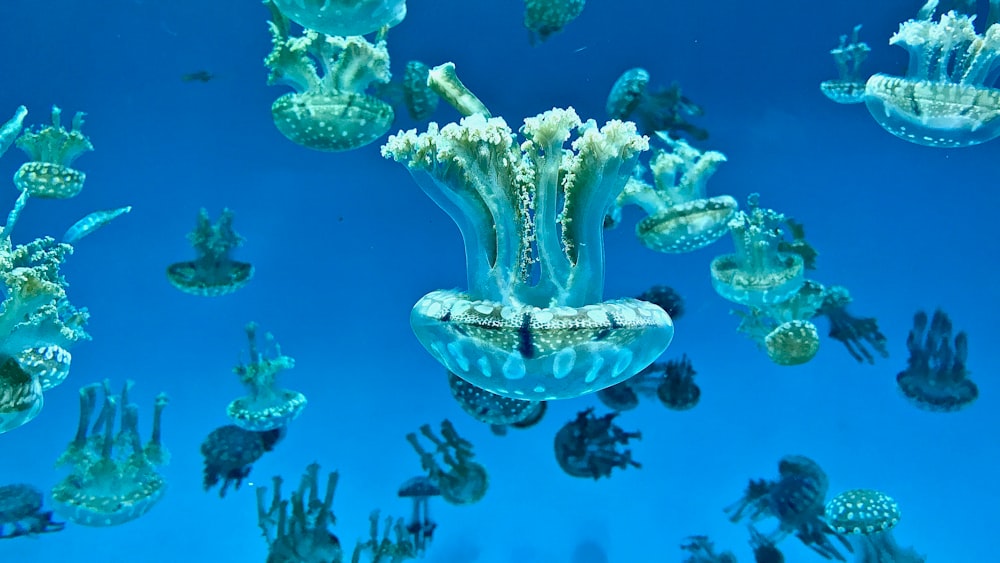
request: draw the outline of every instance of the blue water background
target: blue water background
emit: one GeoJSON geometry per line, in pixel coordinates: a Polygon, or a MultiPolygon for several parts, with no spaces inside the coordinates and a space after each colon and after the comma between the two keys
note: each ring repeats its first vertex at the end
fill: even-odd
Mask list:
{"type": "MultiPolygon", "coordinates": [[[[676,414],[652,402],[619,417],[621,426],[644,433],[632,451],[643,465],[598,482],[569,478],[558,469],[552,451],[553,434],[580,409],[599,404],[593,397],[553,403],[540,426],[499,439],[463,413],[451,398],[442,369],[418,344],[407,325],[410,306],[426,292],[465,284],[464,254],[458,230],[398,165],[380,158],[377,143],[346,154],[322,154],[292,144],[274,129],[268,107],[286,89],[267,86],[262,60],[269,50],[268,11],[257,2],[125,0],[4,0],[1,6],[0,113],[5,120],[19,103],[29,106],[29,123],[47,123],[49,105],[88,112],[86,129],[97,149],[76,162],[88,175],[85,191],[72,201],[31,201],[14,234],[17,241],[58,233],[89,211],[132,204],[133,212],[81,242],[65,270],[74,304],[90,307],[93,341],[76,345],[70,380],[46,394],[44,412],[28,425],[0,436],[0,483],[29,482],[47,490],[66,474],[52,465],[76,429],[79,386],[106,378],[135,380],[134,396],[147,434],[155,393],[169,393],[164,439],[173,456],[163,471],[171,489],[149,515],[121,527],[100,529],[69,525],[62,533],[0,543],[0,562],[263,562],[267,548],[256,525],[254,489],[280,473],[291,485],[310,461],[341,472],[335,531],[347,547],[366,533],[370,509],[406,516],[410,505],[394,495],[398,484],[420,470],[404,434],[450,417],[492,476],[488,495],[475,506],[432,505],[439,526],[427,562],[569,562],[579,542],[597,543],[611,562],[681,561],[681,538],[702,533],[751,562],[745,527],[728,523],[721,508],[739,498],[749,478],[773,477],[781,455],[808,454],[828,470],[832,492],[858,487],[880,488],[895,497],[905,512],[895,537],[938,562],[996,562],[998,358],[997,142],[958,150],[931,149],[900,141],[879,128],[862,106],[837,106],[819,94],[818,82],[836,76],[828,50],[858,22],[873,50],[867,70],[899,73],[907,57],[887,39],[920,6],[914,1],[769,2],[590,1],[581,17],[543,45],[529,46],[520,1],[410,0],[408,18],[388,34],[394,69],[400,75],[406,60],[454,61],[464,82],[510,124],[555,106],[573,105],[582,116],[602,119],[609,86],[624,69],[643,65],[661,86],[676,80],[707,114],[696,122],[712,133],[702,146],[728,155],[708,189],[744,200],[749,193],[806,224],[809,241],[821,251],[817,280],[850,287],[856,314],[876,316],[890,341],[890,359],[858,365],[837,342],[826,340],[816,360],[800,368],[778,368],[739,333],[729,305],[711,291],[707,263],[732,247],[728,239],[691,255],[669,256],[647,250],[634,239],[635,209],[626,212],[626,225],[607,233],[607,298],[635,295],[654,284],[672,285],[686,297],[688,309],[664,358],[692,357],[703,399],[695,410],[676,414]],[[311,401],[280,447],[255,465],[250,485],[223,500],[202,490],[199,445],[211,429],[226,423],[225,404],[243,392],[231,369],[246,348],[242,326],[255,319],[298,363],[283,381],[311,401]],[[913,409],[896,391],[894,376],[906,366],[905,338],[915,310],[939,306],[970,336],[970,366],[982,398],[963,413],[935,414],[913,409]],[[236,256],[258,268],[252,284],[230,296],[210,300],[181,294],[165,281],[165,265],[193,257],[185,237],[200,206],[215,214],[229,206],[247,243],[236,256]],[[208,83],[184,83],[179,76],[204,68],[217,76],[208,83]]],[[[782,544],[789,562],[819,561],[793,538],[782,544]]],[[[10,177],[23,158],[15,148],[0,161],[0,177],[10,177]]],[[[442,124],[458,117],[444,106],[432,118],[442,124]]],[[[9,205],[18,194],[12,186],[0,194],[9,205]]],[[[401,115],[398,127],[416,126],[401,115]]]]}

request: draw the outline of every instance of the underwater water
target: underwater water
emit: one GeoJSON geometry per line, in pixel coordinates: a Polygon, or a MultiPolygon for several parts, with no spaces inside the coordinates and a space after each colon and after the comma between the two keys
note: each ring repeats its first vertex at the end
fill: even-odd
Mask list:
{"type": "MultiPolygon", "coordinates": [[[[118,526],[92,527],[69,522],[61,532],[0,540],[0,562],[239,562],[268,560],[268,546],[258,526],[256,490],[282,474],[286,496],[311,462],[339,473],[332,528],[347,553],[369,534],[369,512],[408,518],[412,501],[397,496],[398,485],[423,471],[406,434],[448,418],[489,474],[489,489],[480,501],[462,506],[429,499],[437,527],[423,560],[432,563],[560,563],[685,561],[684,538],[703,534],[742,561],[753,561],[746,522],[731,523],[723,509],[740,499],[749,479],[775,479],[782,457],[800,454],[818,462],[829,478],[829,498],[848,489],[877,489],[891,495],[903,512],[894,538],[932,561],[963,563],[996,561],[991,506],[999,496],[997,353],[1000,261],[994,242],[1000,193],[994,187],[998,141],[959,148],[927,147],[889,135],[861,105],[836,105],[821,94],[818,84],[837,75],[829,51],[857,23],[871,48],[866,73],[902,74],[907,52],[887,42],[902,22],[915,16],[920,2],[686,2],[638,0],[589,1],[580,16],[544,40],[530,41],[521,1],[409,0],[406,18],[386,34],[394,75],[401,76],[406,61],[454,62],[463,83],[516,131],[524,118],[571,105],[582,118],[604,123],[607,94],[623,70],[642,66],[661,87],[676,81],[705,114],[689,120],[710,133],[694,146],[726,154],[708,189],[746,203],[749,193],[805,225],[809,243],[819,251],[815,278],[851,288],[853,314],[877,318],[890,355],[859,363],[816,321],[822,341],[817,357],[800,366],[778,366],[737,328],[736,306],[714,292],[708,264],[733,249],[730,237],[688,254],[663,254],[639,244],[633,230],[643,213],[626,206],[619,227],[605,231],[604,299],[636,296],[655,285],[671,286],[684,297],[686,310],[661,361],[690,357],[702,395],[696,408],[678,413],[650,399],[614,419],[623,429],[643,434],[627,446],[642,467],[616,471],[607,479],[574,478],[561,471],[552,446],[557,432],[586,408],[609,412],[593,394],[551,401],[538,425],[499,436],[464,412],[451,395],[445,370],[415,339],[408,319],[414,303],[433,290],[467,287],[466,259],[459,230],[400,165],[379,155],[385,138],[346,152],[318,152],[291,142],[276,128],[268,108],[287,89],[267,85],[268,9],[258,2],[6,0],[1,4],[0,121],[27,105],[25,125],[48,124],[51,105],[63,108],[63,126],[77,110],[86,112],[85,132],[96,147],[73,164],[87,175],[85,188],[74,198],[30,200],[11,235],[16,244],[59,234],[90,211],[132,206],[131,212],[77,243],[62,269],[71,303],[88,309],[91,340],[75,343],[67,382],[44,393],[44,407],[34,420],[0,435],[0,484],[28,483],[47,493],[70,472],[54,465],[77,431],[80,387],[109,378],[116,389],[130,378],[143,441],[149,438],[156,394],[167,394],[162,440],[171,460],[158,469],[167,490],[147,514],[118,526]],[[279,381],[309,399],[276,447],[258,460],[238,491],[203,490],[201,443],[214,428],[230,423],[226,405],[246,392],[232,368],[248,358],[245,325],[253,320],[296,362],[279,381]],[[939,308],[969,337],[968,369],[979,388],[979,399],[954,413],[922,411],[903,397],[894,377],[908,368],[907,339],[916,311],[939,308]],[[253,280],[230,294],[207,298],[177,291],[164,274],[170,264],[194,258],[187,235],[201,207],[214,219],[227,207],[244,242],[232,256],[254,266],[253,280]]],[[[399,108],[390,132],[458,121],[460,115],[444,102],[428,120],[416,122],[399,108]]],[[[791,534],[778,544],[788,562],[824,561],[791,534]]],[[[0,177],[14,176],[25,154],[13,147],[0,160],[0,177]]],[[[0,197],[12,209],[19,193],[12,183],[0,197]]],[[[771,517],[755,525],[769,533],[778,522],[771,517]]]]}

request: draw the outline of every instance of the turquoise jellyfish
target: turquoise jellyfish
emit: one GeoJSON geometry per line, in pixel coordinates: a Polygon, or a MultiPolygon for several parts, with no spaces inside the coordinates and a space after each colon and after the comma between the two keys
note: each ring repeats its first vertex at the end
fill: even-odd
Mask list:
{"type": "Polygon", "coordinates": [[[80,193],[84,186],[86,174],[72,167],[73,162],[82,155],[94,149],[88,137],[82,133],[85,113],[79,112],[75,113],[69,131],[61,125],[61,109],[53,105],[51,125],[26,131],[16,140],[16,146],[28,154],[30,161],[22,165],[14,175],[14,182],[16,187],[34,197],[57,199],[71,198],[80,193]]]}
{"type": "Polygon", "coordinates": [[[233,250],[243,244],[245,239],[233,230],[233,212],[227,208],[223,210],[217,222],[213,224],[205,209],[201,209],[197,218],[196,227],[187,237],[196,252],[197,256],[194,260],[177,262],[168,266],[166,273],[169,282],[176,288],[188,294],[209,297],[229,294],[245,286],[253,277],[254,269],[251,264],[234,260],[230,256],[233,250]]]}
{"type": "Polygon", "coordinates": [[[246,430],[261,432],[283,428],[300,415],[307,403],[306,397],[301,393],[279,388],[276,381],[278,374],[295,366],[294,359],[282,354],[280,347],[269,333],[264,337],[268,350],[262,351],[257,343],[257,324],[249,323],[245,329],[249,343],[249,363],[239,363],[233,370],[249,391],[249,395],[234,400],[227,406],[227,414],[236,425],[246,430]]]}
{"type": "Polygon", "coordinates": [[[865,80],[861,74],[860,68],[866,59],[871,50],[867,44],[859,40],[859,34],[862,27],[859,23],[853,29],[849,41],[847,35],[841,35],[839,45],[830,51],[838,71],[838,78],[824,81],[820,84],[821,92],[832,101],[842,104],[856,104],[864,102],[865,88],[865,80]]]}

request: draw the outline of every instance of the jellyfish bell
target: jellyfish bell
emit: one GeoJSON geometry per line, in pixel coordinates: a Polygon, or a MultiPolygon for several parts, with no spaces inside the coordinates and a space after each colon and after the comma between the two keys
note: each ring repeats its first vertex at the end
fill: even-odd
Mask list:
{"type": "Polygon", "coordinates": [[[65,529],[65,523],[52,521],[53,512],[42,510],[44,497],[41,491],[31,485],[25,484],[0,485],[0,539],[5,539],[23,536],[33,536],[37,534],[57,532],[65,529]]]}
{"type": "Polygon", "coordinates": [[[60,385],[68,376],[72,358],[70,352],[60,346],[54,344],[26,349],[19,354],[17,360],[20,366],[39,381],[43,392],[60,385]]]}
{"type": "Polygon", "coordinates": [[[517,423],[533,416],[537,413],[538,402],[507,397],[482,389],[449,372],[448,376],[449,386],[453,396],[465,412],[477,420],[490,425],[505,425],[517,423]]]}
{"type": "Polygon", "coordinates": [[[0,364],[0,433],[4,433],[19,427],[31,421],[41,412],[44,402],[42,386],[37,377],[32,377],[13,357],[7,356],[0,364]]]}
{"type": "Polygon", "coordinates": [[[636,226],[636,233],[641,243],[652,250],[667,253],[682,253],[691,252],[712,244],[729,232],[728,223],[733,217],[738,207],[737,201],[731,196],[723,195],[673,205],[661,212],[647,217],[639,221],[636,226]]]}
{"type": "Polygon", "coordinates": [[[787,366],[798,365],[808,362],[817,354],[820,344],[820,340],[817,328],[812,322],[805,320],[793,320],[782,323],[766,335],[764,342],[767,355],[775,364],[787,366]]]}
{"type": "Polygon", "coordinates": [[[740,263],[735,254],[722,255],[713,259],[710,266],[711,270],[713,287],[719,295],[730,301],[748,306],[763,308],[788,300],[796,294],[805,280],[805,269],[801,255],[786,253],[776,253],[777,260],[765,268],[750,270],[741,269],[740,263]]]}
{"type": "Polygon", "coordinates": [[[170,265],[167,269],[166,275],[171,285],[185,293],[198,296],[213,297],[230,294],[247,285],[253,277],[254,267],[248,263],[236,261],[227,261],[223,263],[217,263],[214,268],[206,265],[204,260],[178,262],[170,265]]]}
{"type": "Polygon", "coordinates": [[[283,428],[298,417],[304,409],[307,403],[306,397],[300,392],[283,389],[279,389],[268,397],[242,397],[234,400],[227,406],[227,414],[235,425],[245,430],[256,432],[263,432],[283,428]]]}
{"type": "Polygon", "coordinates": [[[348,36],[365,35],[379,30],[384,27],[392,27],[403,21],[407,13],[405,0],[273,0],[273,4],[288,18],[306,28],[334,36],[348,36]]]}
{"type": "Polygon", "coordinates": [[[303,93],[292,92],[281,96],[272,105],[272,114],[275,125],[284,136],[298,144],[315,150],[333,152],[352,150],[369,144],[387,133],[393,122],[395,114],[391,105],[381,99],[362,93],[346,91],[333,91],[324,93],[307,92],[303,93]]]}
{"type": "Polygon", "coordinates": [[[849,104],[857,104],[865,102],[865,96],[866,84],[861,82],[838,80],[827,80],[820,83],[820,90],[827,98],[836,103],[848,105],[849,104]]]}

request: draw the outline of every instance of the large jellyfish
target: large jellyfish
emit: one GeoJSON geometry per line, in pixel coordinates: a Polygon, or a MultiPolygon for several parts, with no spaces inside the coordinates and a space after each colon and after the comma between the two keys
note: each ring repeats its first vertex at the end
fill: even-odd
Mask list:
{"type": "Polygon", "coordinates": [[[253,432],[234,425],[224,425],[212,431],[202,443],[200,449],[204,459],[204,471],[203,486],[206,491],[222,481],[219,493],[220,498],[224,498],[230,485],[237,491],[240,487],[243,480],[249,476],[253,463],[272,450],[276,444],[285,435],[285,428],[280,428],[262,432],[253,432]]]}
{"type": "Polygon", "coordinates": [[[246,430],[261,432],[282,428],[298,417],[307,405],[306,397],[300,392],[284,389],[277,386],[277,377],[282,371],[293,368],[295,364],[294,359],[281,353],[281,349],[269,332],[265,337],[266,350],[262,351],[257,343],[257,324],[249,323],[245,328],[249,344],[249,363],[239,363],[233,370],[250,393],[246,396],[234,400],[227,406],[227,414],[236,425],[246,430]]]}
{"type": "Polygon", "coordinates": [[[554,442],[555,455],[560,468],[569,475],[574,477],[598,479],[602,477],[610,477],[614,468],[625,469],[631,466],[641,469],[641,464],[633,460],[630,449],[619,450],[619,446],[626,445],[633,439],[641,439],[641,432],[628,432],[621,429],[613,420],[621,413],[612,412],[599,417],[595,416],[593,407],[577,413],[576,418],[565,424],[556,434],[554,442]]]}
{"type": "Polygon", "coordinates": [[[83,188],[86,177],[85,173],[71,167],[74,161],[83,154],[94,149],[88,137],[81,132],[84,121],[84,112],[76,112],[69,131],[61,125],[61,109],[53,105],[52,112],[52,125],[26,131],[16,142],[16,146],[28,154],[30,161],[22,165],[14,175],[14,182],[17,188],[34,197],[61,199],[75,197],[83,188]]]}
{"type": "Polygon", "coordinates": [[[825,472],[815,461],[799,454],[783,457],[779,462],[779,477],[777,481],[751,479],[742,499],[724,509],[734,523],[746,518],[752,523],[771,516],[779,520],[778,526],[771,534],[762,534],[759,541],[767,541],[774,545],[792,533],[808,547],[827,559],[846,560],[828,536],[836,538],[850,551],[851,546],[842,535],[831,527],[824,518],[825,498],[828,488],[828,479],[825,472]]]}
{"type": "Polygon", "coordinates": [[[524,25],[529,31],[529,38],[532,44],[545,41],[552,35],[560,31],[568,24],[577,18],[582,12],[585,6],[585,0],[525,0],[525,12],[524,25]]]}
{"type": "Polygon", "coordinates": [[[968,356],[968,337],[964,331],[957,334],[952,345],[952,322],[946,313],[938,309],[931,318],[929,328],[927,314],[921,310],[915,314],[913,326],[907,338],[907,345],[910,354],[907,369],[897,375],[897,385],[907,400],[920,409],[937,412],[949,412],[961,410],[978,399],[978,386],[968,378],[967,362],[968,356]]]}
{"type": "Polygon", "coordinates": [[[391,105],[365,91],[374,83],[388,83],[391,77],[389,56],[384,39],[379,38],[374,45],[359,35],[347,37],[330,35],[308,29],[299,37],[290,36],[290,22],[269,2],[273,18],[269,24],[272,37],[273,49],[264,62],[269,71],[268,84],[289,86],[295,90],[280,97],[272,104],[272,116],[277,129],[290,140],[305,147],[322,151],[347,151],[367,145],[385,134],[393,122],[394,111],[391,105]]]}
{"type": "Polygon", "coordinates": [[[649,72],[642,68],[627,69],[616,81],[609,94],[606,104],[606,111],[610,119],[635,121],[641,134],[650,135],[656,132],[661,132],[676,140],[682,133],[698,141],[707,139],[709,135],[707,131],[688,122],[687,117],[703,115],[704,110],[683,94],[678,84],[674,83],[668,88],[660,88],[652,91],[648,87],[650,77],[649,72]]]}
{"type": "Polygon", "coordinates": [[[821,92],[832,101],[842,104],[855,104],[864,102],[865,88],[865,81],[860,72],[860,68],[866,59],[871,50],[867,44],[859,40],[859,34],[862,27],[859,23],[853,29],[849,40],[848,35],[841,35],[839,45],[830,51],[838,71],[838,78],[824,81],[820,85],[821,92]]]}
{"type": "Polygon", "coordinates": [[[72,472],[52,489],[52,497],[58,512],[77,524],[102,527],[120,525],[138,518],[147,513],[165,494],[166,483],[155,467],[167,463],[168,455],[161,442],[161,427],[162,413],[169,400],[162,392],[155,400],[152,433],[149,442],[143,447],[138,428],[138,406],[130,402],[129,393],[133,382],[127,382],[119,396],[112,395],[109,381],[102,384],[92,384],[80,389],[80,415],[76,436],[58,460],[57,464],[70,466],[72,472]],[[103,389],[105,399],[89,433],[90,419],[96,406],[98,389],[103,389]],[[120,413],[119,431],[115,434],[115,418],[120,413]]]}
{"type": "Polygon", "coordinates": [[[57,532],[64,529],[66,523],[53,521],[53,511],[43,511],[43,493],[32,485],[26,484],[0,485],[0,539],[6,539],[24,536],[34,536],[39,534],[57,532]]]}
{"type": "Polygon", "coordinates": [[[193,260],[174,263],[167,268],[166,275],[172,285],[185,293],[201,296],[217,296],[229,294],[245,286],[253,277],[254,269],[251,264],[234,260],[230,256],[231,252],[244,243],[244,239],[233,230],[233,211],[224,209],[216,223],[212,223],[205,209],[200,209],[195,230],[187,235],[198,256],[193,260]]]}
{"type": "Polygon", "coordinates": [[[450,371],[481,388],[510,397],[537,401],[577,397],[629,378],[662,354],[673,336],[673,322],[660,307],[630,298],[601,302],[604,278],[603,220],[647,143],[628,122],[613,121],[599,129],[593,121],[583,123],[572,109],[554,109],[525,121],[520,142],[503,119],[474,114],[440,129],[432,122],[427,132],[419,135],[413,130],[391,136],[382,150],[384,156],[406,164],[417,183],[459,226],[465,242],[469,290],[437,290],[420,299],[411,312],[411,324],[422,345],[450,371]],[[577,136],[570,151],[564,145],[575,132],[577,136]]]}
{"type": "Polygon", "coordinates": [[[404,20],[406,13],[405,0],[273,0],[274,6],[290,19],[303,27],[332,36],[352,36],[363,35],[374,32],[383,28],[395,26],[404,20]]]}
{"type": "Polygon", "coordinates": [[[904,140],[931,147],[965,147],[985,142],[1000,136],[1000,90],[994,86],[1000,74],[1000,24],[990,22],[983,34],[977,34],[973,24],[974,16],[951,11],[942,14],[939,21],[932,20],[938,0],[930,0],[921,12],[922,18],[907,20],[889,40],[890,45],[899,45],[909,52],[909,66],[904,78],[878,73],[868,79],[865,90],[865,102],[872,116],[888,132],[904,140]]]}
{"type": "Polygon", "coordinates": [[[926,560],[911,548],[904,548],[898,545],[893,536],[892,529],[899,523],[900,513],[898,505],[892,498],[879,491],[868,489],[857,489],[847,491],[835,497],[825,507],[826,517],[830,524],[838,533],[846,535],[852,542],[858,563],[922,563],[926,560]]]}
{"type": "Polygon", "coordinates": [[[473,461],[472,444],[459,436],[450,421],[444,420],[441,424],[441,438],[436,436],[429,425],[425,424],[420,427],[421,434],[435,445],[433,451],[424,450],[415,433],[408,433],[406,438],[420,457],[422,467],[427,473],[430,482],[437,486],[443,499],[451,504],[460,505],[475,503],[482,499],[488,489],[489,481],[485,467],[473,461]],[[435,459],[435,454],[440,454],[444,467],[435,459]]]}
{"type": "Polygon", "coordinates": [[[675,140],[664,134],[657,134],[669,146],[670,152],[658,150],[650,163],[653,179],[652,186],[637,178],[630,179],[616,200],[616,206],[638,205],[649,215],[638,222],[635,229],[636,235],[642,244],[655,251],[667,253],[685,253],[700,249],[716,241],[729,231],[729,223],[739,206],[733,197],[726,195],[707,197],[707,182],[726,157],[717,151],[702,152],[681,139],[675,140]]]}

